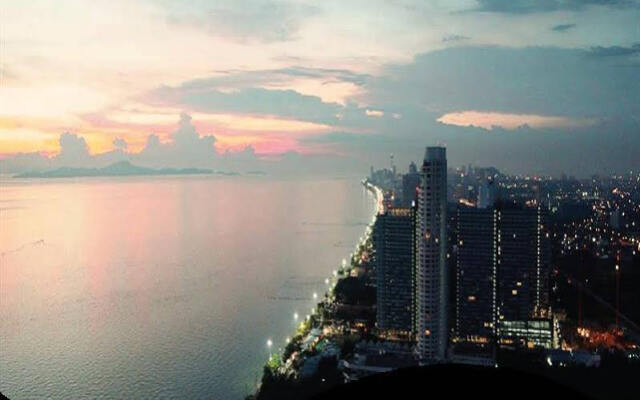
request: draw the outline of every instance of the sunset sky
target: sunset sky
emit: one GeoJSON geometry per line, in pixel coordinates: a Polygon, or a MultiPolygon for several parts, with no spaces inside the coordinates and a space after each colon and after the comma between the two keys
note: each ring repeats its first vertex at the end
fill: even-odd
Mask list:
{"type": "Polygon", "coordinates": [[[309,156],[349,157],[364,163],[382,162],[393,152],[403,164],[421,155],[415,148],[438,143],[446,143],[454,163],[492,163],[499,167],[553,173],[582,169],[585,156],[599,158],[588,165],[614,171],[637,167],[640,142],[640,4],[633,0],[545,0],[349,1],[201,0],[185,1],[155,0],[35,1],[5,1],[0,4],[0,158],[9,165],[18,153],[40,153],[37,157],[54,158],[64,151],[62,134],[69,131],[68,142],[86,146],[90,157],[115,151],[136,155],[154,143],[179,146],[181,130],[197,146],[208,145],[214,156],[229,151],[267,158],[291,152],[309,156]],[[573,148],[574,153],[557,160],[559,154],[573,148]]]}

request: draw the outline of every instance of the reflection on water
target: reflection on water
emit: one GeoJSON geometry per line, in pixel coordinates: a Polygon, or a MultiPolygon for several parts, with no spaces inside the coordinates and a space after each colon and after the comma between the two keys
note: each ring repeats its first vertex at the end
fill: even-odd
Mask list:
{"type": "Polygon", "coordinates": [[[293,312],[307,313],[314,304],[310,294],[324,290],[324,279],[356,242],[375,207],[374,201],[355,180],[268,180],[264,178],[158,177],[31,181],[2,180],[0,204],[0,390],[12,399],[43,398],[65,399],[72,398],[240,398],[254,388],[267,355],[266,338],[273,338],[275,347],[282,345],[294,326],[293,312]]]}

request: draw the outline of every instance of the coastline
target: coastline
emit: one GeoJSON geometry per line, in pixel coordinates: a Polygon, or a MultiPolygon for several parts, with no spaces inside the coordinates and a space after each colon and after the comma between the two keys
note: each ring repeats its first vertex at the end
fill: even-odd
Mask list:
{"type": "MultiPolygon", "coordinates": [[[[376,204],[371,221],[365,228],[364,232],[355,246],[354,251],[350,253],[348,263],[346,258],[343,258],[341,266],[333,271],[332,275],[324,280],[328,288],[321,300],[312,308],[312,312],[304,317],[291,337],[287,339],[287,346],[280,352],[271,354],[263,367],[262,377],[254,392],[247,395],[245,399],[260,399],[265,381],[271,381],[277,375],[290,377],[292,373],[299,376],[300,368],[294,366],[295,358],[306,349],[304,348],[309,342],[310,337],[313,345],[319,343],[322,336],[317,331],[323,327],[323,311],[336,300],[335,293],[336,287],[340,281],[350,277],[353,269],[358,266],[364,255],[372,249],[372,238],[373,228],[378,215],[383,211],[383,190],[365,179],[360,182],[375,198],[376,204]]],[[[272,344],[269,339],[266,345],[270,348],[272,344]]]]}

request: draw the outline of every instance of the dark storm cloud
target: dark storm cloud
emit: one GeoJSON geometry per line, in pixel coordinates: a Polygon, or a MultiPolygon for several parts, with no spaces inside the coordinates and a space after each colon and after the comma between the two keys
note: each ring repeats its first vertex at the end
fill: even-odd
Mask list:
{"type": "Polygon", "coordinates": [[[591,117],[625,115],[640,115],[640,79],[640,65],[630,64],[622,66],[610,57],[590,57],[593,51],[544,47],[515,48],[499,47],[455,47],[416,56],[413,63],[389,66],[381,76],[367,84],[367,94],[360,100],[385,111],[390,109],[409,110],[416,107],[438,113],[468,110],[480,110],[527,114],[552,115],[575,117],[591,117]]]}
{"type": "Polygon", "coordinates": [[[475,10],[480,11],[495,12],[517,14],[525,14],[539,12],[549,12],[561,10],[581,10],[588,6],[592,6],[596,5],[612,7],[636,7],[640,5],[639,0],[477,0],[478,6],[475,10]]]}
{"type": "Polygon", "coordinates": [[[567,31],[576,27],[576,24],[560,24],[552,27],[551,30],[555,32],[560,32],[562,33],[567,32],[567,31]]]}
{"type": "Polygon", "coordinates": [[[444,143],[448,146],[451,165],[460,165],[468,162],[495,166],[513,172],[559,173],[565,171],[581,176],[604,171],[620,171],[637,166],[637,156],[640,152],[640,96],[640,66],[633,64],[621,65],[615,57],[589,57],[590,50],[550,48],[458,47],[422,54],[408,64],[389,65],[380,75],[366,84],[367,93],[359,100],[385,112],[385,117],[396,112],[401,117],[375,119],[376,125],[368,127],[372,133],[360,134],[334,132],[315,137],[308,142],[337,146],[347,153],[366,154],[372,164],[385,163],[390,152],[394,154],[400,165],[420,157],[422,146],[444,143]],[[480,128],[445,125],[435,121],[444,113],[473,110],[518,114],[534,114],[544,116],[562,116],[579,121],[587,118],[594,123],[560,128],[534,128],[525,126],[515,129],[494,128],[490,131],[480,128]]]}

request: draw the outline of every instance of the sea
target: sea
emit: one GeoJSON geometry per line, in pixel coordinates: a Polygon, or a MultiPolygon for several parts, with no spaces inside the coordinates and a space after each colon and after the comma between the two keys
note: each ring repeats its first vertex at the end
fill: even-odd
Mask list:
{"type": "Polygon", "coordinates": [[[332,178],[282,179],[265,176],[205,176],[14,179],[4,176],[0,181],[0,392],[13,399],[241,399],[255,391],[270,352],[279,352],[297,325],[294,314],[303,319],[327,289],[325,281],[354,248],[375,213],[375,199],[356,178],[332,178]]]}

